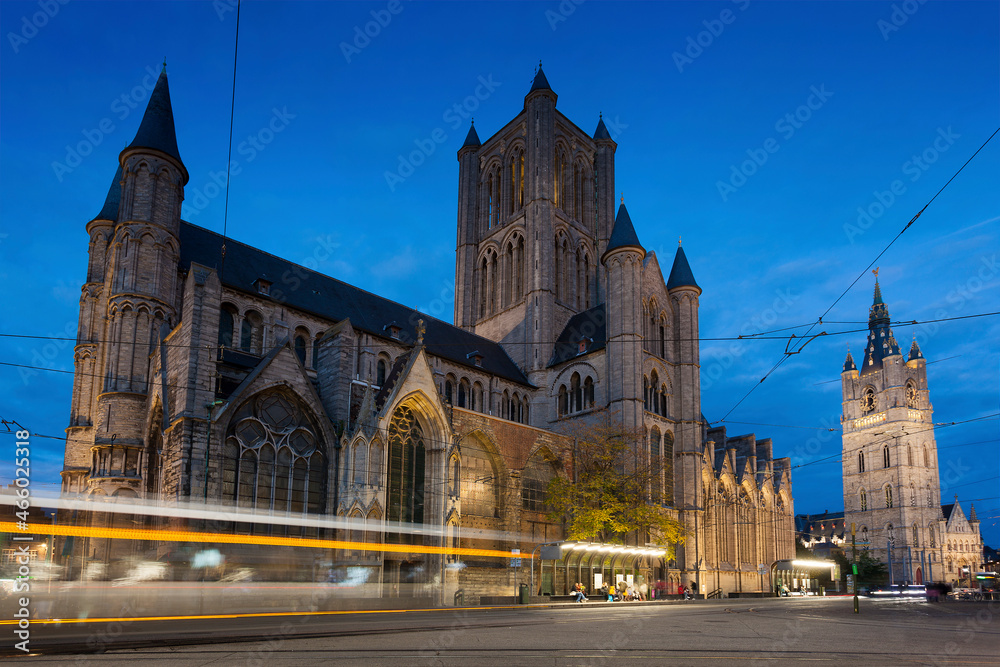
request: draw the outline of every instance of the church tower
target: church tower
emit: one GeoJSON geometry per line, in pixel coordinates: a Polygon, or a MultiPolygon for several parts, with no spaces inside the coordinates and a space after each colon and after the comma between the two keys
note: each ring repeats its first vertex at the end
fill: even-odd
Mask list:
{"type": "Polygon", "coordinates": [[[884,562],[891,565],[893,581],[930,581],[935,577],[929,551],[942,537],[936,533],[941,511],[937,455],[927,381],[926,362],[915,340],[905,358],[890,328],[890,317],[876,277],[873,303],[870,309],[869,330],[860,371],[849,352],[842,373],[843,485],[846,523],[856,525],[856,539],[884,562]]]}
{"type": "Polygon", "coordinates": [[[642,262],[646,254],[638,238],[625,205],[622,200],[607,247],[601,259],[606,271],[608,402],[611,413],[620,419],[626,429],[635,429],[643,426],[643,388],[641,384],[643,355],[641,285],[642,262]]]}
{"type": "Polygon", "coordinates": [[[176,320],[180,211],[188,175],[178,151],[165,68],[158,78],[134,141],[120,153],[119,167],[102,212],[86,226],[90,239],[90,260],[82,297],[76,356],[76,386],[67,437],[67,461],[63,476],[63,490],[77,492],[115,492],[119,495],[154,494],[158,452],[146,447],[145,429],[150,391],[150,352],[176,320]]]}
{"type": "Polygon", "coordinates": [[[556,109],[557,98],[540,65],[524,101],[523,110],[493,135],[481,142],[473,126],[459,152],[459,188],[455,315],[455,325],[506,345],[509,354],[535,384],[544,384],[557,337],[571,317],[602,302],[599,259],[611,227],[615,144],[602,121],[592,138],[556,109]]]}

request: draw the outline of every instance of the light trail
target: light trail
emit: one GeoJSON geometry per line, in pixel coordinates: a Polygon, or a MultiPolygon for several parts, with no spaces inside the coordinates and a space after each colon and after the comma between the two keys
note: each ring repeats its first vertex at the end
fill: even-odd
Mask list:
{"type": "Polygon", "coordinates": [[[112,528],[32,524],[28,524],[26,529],[16,522],[0,522],[0,533],[27,535],[39,535],[66,536],[131,540],[147,540],[171,542],[190,542],[224,544],[240,544],[368,551],[493,557],[502,558],[528,558],[527,555],[502,550],[377,543],[319,539],[208,533],[177,530],[112,528]]]}

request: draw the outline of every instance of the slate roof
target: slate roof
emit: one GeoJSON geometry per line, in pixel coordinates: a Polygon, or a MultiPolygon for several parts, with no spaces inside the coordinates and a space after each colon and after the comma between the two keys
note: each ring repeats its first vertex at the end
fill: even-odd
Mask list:
{"type": "Polygon", "coordinates": [[[165,68],[160,74],[151,95],[138,131],[129,148],[149,148],[157,150],[175,158],[178,162],[182,162],[177,146],[175,130],[166,72],[165,68]]]}
{"type": "Polygon", "coordinates": [[[677,252],[673,263],[666,287],[669,290],[679,287],[695,287],[700,289],[695,280],[694,276],[682,247],[678,246],[677,252]]]}
{"type": "Polygon", "coordinates": [[[530,89],[528,93],[538,90],[552,90],[545,76],[540,64],[530,89]]]}
{"type": "Polygon", "coordinates": [[[612,138],[606,126],[603,121],[603,117],[601,116],[597,127],[593,136],[594,140],[607,139],[612,139],[612,138]]]}
{"type": "Polygon", "coordinates": [[[889,356],[900,355],[900,350],[890,327],[890,318],[887,306],[883,301],[879,285],[876,278],[873,303],[870,309],[869,322],[869,333],[864,354],[864,359],[861,371],[862,375],[882,368],[884,359],[889,356]]]}
{"type": "Polygon", "coordinates": [[[850,352],[848,351],[847,355],[843,369],[843,372],[856,371],[857,369],[856,365],[850,352]]]}
{"type": "Polygon", "coordinates": [[[472,147],[473,148],[477,148],[481,146],[481,142],[475,129],[474,122],[470,125],[470,129],[464,142],[462,148],[472,147]]]}
{"type": "Polygon", "coordinates": [[[955,507],[955,502],[950,504],[944,505],[941,506],[943,516],[946,521],[950,520],[953,511],[955,507]]]}
{"type": "MultiPolygon", "coordinates": [[[[477,350],[482,356],[481,371],[528,386],[532,386],[523,373],[499,344],[407,307],[231,239],[226,239],[226,262],[221,278],[225,286],[248,293],[256,294],[255,280],[264,279],[271,282],[270,299],[336,322],[348,318],[355,329],[385,338],[391,337],[384,327],[394,321],[401,329],[399,340],[406,345],[417,340],[416,327],[419,319],[423,319],[426,327],[425,348],[429,354],[472,368],[477,368],[466,355],[477,350]]],[[[223,236],[185,221],[180,222],[180,270],[187,270],[193,262],[219,270],[223,236]]]]}
{"type": "Polygon", "coordinates": [[[913,360],[920,359],[924,358],[915,338],[914,337],[909,354],[908,360],[912,361],[913,360]]]}
{"type": "Polygon", "coordinates": [[[106,200],[102,209],[94,219],[97,220],[109,220],[117,223],[118,212],[120,206],[121,192],[121,182],[123,170],[120,164],[107,194],[106,200]]]}
{"type": "Polygon", "coordinates": [[[607,319],[605,305],[601,304],[590,309],[577,314],[571,317],[558,337],[548,366],[552,367],[580,356],[603,349],[606,344],[606,323],[607,319]],[[579,349],[580,339],[588,338],[585,352],[581,353],[579,349]]]}
{"type": "Polygon", "coordinates": [[[841,512],[825,512],[821,514],[806,514],[794,516],[795,529],[799,536],[803,538],[808,535],[818,542],[825,538],[829,541],[835,534],[839,539],[846,536],[846,530],[845,513],[841,512]]]}
{"type": "Polygon", "coordinates": [[[627,210],[622,201],[616,216],[612,233],[609,240],[604,256],[611,252],[620,248],[631,247],[636,247],[644,251],[644,247],[640,243],[627,210]]]}

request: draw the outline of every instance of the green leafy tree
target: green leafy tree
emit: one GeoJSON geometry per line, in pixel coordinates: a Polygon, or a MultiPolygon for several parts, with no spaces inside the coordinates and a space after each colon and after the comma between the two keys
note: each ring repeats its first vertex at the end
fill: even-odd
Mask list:
{"type": "MultiPolygon", "coordinates": [[[[888,581],[888,566],[872,556],[867,550],[859,549],[857,553],[857,586],[882,586],[888,581]]],[[[846,582],[846,575],[852,572],[852,566],[848,555],[838,554],[833,557],[840,564],[841,575],[846,582]]]]}
{"type": "Polygon", "coordinates": [[[604,542],[623,542],[630,533],[644,536],[648,530],[650,542],[668,550],[667,558],[673,558],[673,546],[683,541],[683,526],[669,515],[668,510],[650,501],[657,496],[662,473],[673,475],[669,461],[650,460],[643,432],[639,430],[631,431],[606,413],[601,413],[593,423],[576,430],[573,457],[573,477],[555,477],[546,489],[550,520],[565,522],[568,539],[604,542]]]}

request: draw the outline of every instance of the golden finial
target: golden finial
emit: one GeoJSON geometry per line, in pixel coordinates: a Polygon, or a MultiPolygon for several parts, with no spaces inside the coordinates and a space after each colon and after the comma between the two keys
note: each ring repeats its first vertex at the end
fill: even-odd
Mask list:
{"type": "Polygon", "coordinates": [[[424,337],[424,333],[426,332],[426,328],[423,319],[418,319],[416,330],[418,336],[416,345],[423,345],[424,337]]]}
{"type": "Polygon", "coordinates": [[[622,191],[621,196],[621,204],[624,204],[624,195],[622,191]]]}
{"type": "Polygon", "coordinates": [[[876,268],[872,270],[872,272],[876,278],[877,280],[879,269],[879,267],[876,267],[876,268]]]}
{"type": "Polygon", "coordinates": [[[678,244],[680,248],[682,244],[682,238],[679,234],[678,240],[678,244]]]}

